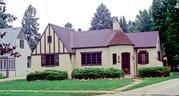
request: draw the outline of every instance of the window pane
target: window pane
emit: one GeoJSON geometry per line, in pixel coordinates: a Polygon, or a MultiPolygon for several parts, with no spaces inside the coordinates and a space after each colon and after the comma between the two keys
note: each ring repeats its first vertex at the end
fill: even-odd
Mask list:
{"type": "Polygon", "coordinates": [[[101,64],[101,53],[82,53],[81,56],[81,63],[84,64],[88,64],[86,65],[90,64],[93,65],[97,64],[101,64]]]}
{"type": "Polygon", "coordinates": [[[117,60],[115,59],[117,59],[117,55],[115,54],[112,55],[113,63],[113,64],[117,64],[117,60]]]}

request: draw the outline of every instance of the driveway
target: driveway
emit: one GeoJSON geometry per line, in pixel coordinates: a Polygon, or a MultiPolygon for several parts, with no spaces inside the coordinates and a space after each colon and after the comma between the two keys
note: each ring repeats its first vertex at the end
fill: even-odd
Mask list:
{"type": "MultiPolygon", "coordinates": [[[[179,96],[179,79],[173,79],[171,80],[170,80],[159,83],[151,85],[141,88],[139,88],[134,90],[123,92],[121,92],[113,94],[106,94],[102,96],[178,96],[179,96]]],[[[99,95],[101,96],[103,95],[99,95]]]]}

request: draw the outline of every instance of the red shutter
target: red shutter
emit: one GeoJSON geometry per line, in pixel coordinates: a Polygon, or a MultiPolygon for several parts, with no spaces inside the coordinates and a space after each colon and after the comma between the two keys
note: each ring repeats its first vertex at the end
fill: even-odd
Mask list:
{"type": "Polygon", "coordinates": [[[141,52],[138,52],[138,64],[142,64],[142,59],[141,52]]]}
{"type": "Polygon", "coordinates": [[[55,54],[54,57],[54,64],[57,66],[59,66],[59,54],[55,54]]]}
{"type": "Polygon", "coordinates": [[[41,57],[41,66],[45,66],[46,64],[46,55],[42,54],[41,57]]]}
{"type": "Polygon", "coordinates": [[[149,54],[146,50],[145,55],[146,53],[145,58],[146,58],[145,61],[146,59],[145,64],[147,64],[149,63],[149,54]]]}

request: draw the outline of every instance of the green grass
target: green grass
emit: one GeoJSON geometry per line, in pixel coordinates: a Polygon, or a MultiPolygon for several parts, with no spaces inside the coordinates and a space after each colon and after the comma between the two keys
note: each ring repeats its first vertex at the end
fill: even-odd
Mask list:
{"type": "Polygon", "coordinates": [[[96,93],[71,93],[57,92],[17,92],[3,91],[5,92],[0,92],[0,96],[91,96],[95,94],[96,93]]]}
{"type": "Polygon", "coordinates": [[[37,81],[29,82],[25,80],[18,80],[14,81],[0,82],[0,90],[110,90],[121,87],[133,82],[133,80],[131,79],[123,79],[121,80],[90,80],[86,81],[72,80],[55,81],[37,81]]]}
{"type": "Polygon", "coordinates": [[[168,80],[172,79],[179,78],[179,72],[174,72],[176,73],[170,73],[172,74],[168,77],[164,77],[152,78],[144,78],[142,83],[140,83],[136,85],[130,87],[122,91],[126,91],[134,89],[143,87],[149,85],[157,83],[168,80]]]}

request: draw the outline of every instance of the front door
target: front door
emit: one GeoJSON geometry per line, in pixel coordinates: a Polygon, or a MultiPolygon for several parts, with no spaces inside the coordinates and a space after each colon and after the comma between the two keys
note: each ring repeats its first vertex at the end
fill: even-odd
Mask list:
{"type": "Polygon", "coordinates": [[[130,53],[126,52],[124,53],[122,53],[122,70],[123,70],[125,74],[130,74],[130,53]]]}

